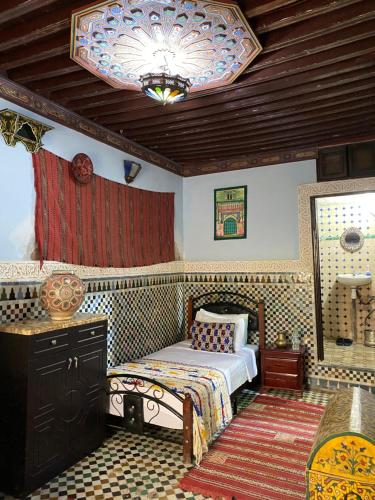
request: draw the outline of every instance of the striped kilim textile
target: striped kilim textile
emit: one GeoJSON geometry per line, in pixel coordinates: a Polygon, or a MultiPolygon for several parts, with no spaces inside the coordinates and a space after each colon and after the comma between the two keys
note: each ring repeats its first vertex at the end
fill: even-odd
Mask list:
{"type": "Polygon", "coordinates": [[[48,151],[42,149],[33,155],[36,194],[35,229],[40,259],[88,266],[111,267],[129,267],[150,265],[174,260],[174,193],[162,193],[132,188],[96,175],[88,184],[81,184],[75,180],[71,172],[70,163],[48,151]]]}
{"type": "Polygon", "coordinates": [[[324,411],[323,407],[308,403],[270,396],[265,394],[259,396],[235,418],[215,443],[199,465],[190,470],[180,482],[180,487],[185,490],[215,498],[222,498],[226,500],[283,500],[302,499],[306,498],[305,473],[307,460],[315,434],[324,411]]]}

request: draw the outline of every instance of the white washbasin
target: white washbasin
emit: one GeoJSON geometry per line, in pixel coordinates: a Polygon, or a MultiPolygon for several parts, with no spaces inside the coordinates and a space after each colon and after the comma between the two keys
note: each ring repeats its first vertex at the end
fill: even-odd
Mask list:
{"type": "Polygon", "coordinates": [[[371,274],[369,273],[356,273],[352,274],[338,274],[337,277],[337,281],[342,284],[348,286],[354,287],[366,285],[370,283],[372,278],[371,274]]]}

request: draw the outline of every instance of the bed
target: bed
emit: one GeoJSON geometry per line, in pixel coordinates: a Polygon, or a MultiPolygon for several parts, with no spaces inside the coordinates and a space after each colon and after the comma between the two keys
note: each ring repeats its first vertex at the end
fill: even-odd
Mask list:
{"type": "Polygon", "coordinates": [[[203,294],[188,300],[188,323],[189,331],[197,314],[202,309],[209,314],[231,315],[246,314],[248,318],[247,336],[255,332],[259,335],[259,343],[242,345],[240,349],[231,354],[196,350],[191,348],[191,340],[185,340],[135,361],[108,370],[108,411],[113,421],[121,422],[121,426],[133,432],[142,433],[146,423],[183,431],[183,454],[185,463],[192,463],[193,455],[198,464],[214,434],[226,426],[232,418],[231,402],[236,412],[236,394],[244,384],[252,381],[259,371],[258,348],[264,344],[264,306],[262,302],[257,303],[247,296],[231,292],[224,291],[203,294]],[[228,395],[230,396],[228,408],[228,395]]]}

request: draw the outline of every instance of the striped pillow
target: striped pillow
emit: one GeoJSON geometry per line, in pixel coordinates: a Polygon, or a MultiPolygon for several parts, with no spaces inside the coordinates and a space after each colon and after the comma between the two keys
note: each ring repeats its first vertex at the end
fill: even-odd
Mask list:
{"type": "Polygon", "coordinates": [[[192,343],[191,347],[196,350],[224,353],[234,353],[233,344],[235,325],[234,323],[215,323],[201,322],[195,320],[190,329],[190,334],[192,339],[192,343]]]}

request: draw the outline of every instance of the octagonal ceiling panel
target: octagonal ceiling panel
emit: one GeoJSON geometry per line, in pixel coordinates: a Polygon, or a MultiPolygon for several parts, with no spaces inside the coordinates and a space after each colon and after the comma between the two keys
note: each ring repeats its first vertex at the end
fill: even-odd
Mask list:
{"type": "Polygon", "coordinates": [[[191,91],[195,91],[223,86],[232,82],[238,77],[261,50],[260,45],[237,4],[229,1],[175,0],[125,0],[115,1],[111,0],[95,4],[75,12],[72,17],[72,30],[71,55],[72,59],[114,87],[133,90],[141,90],[139,77],[144,74],[165,72],[191,79],[191,91]]]}

